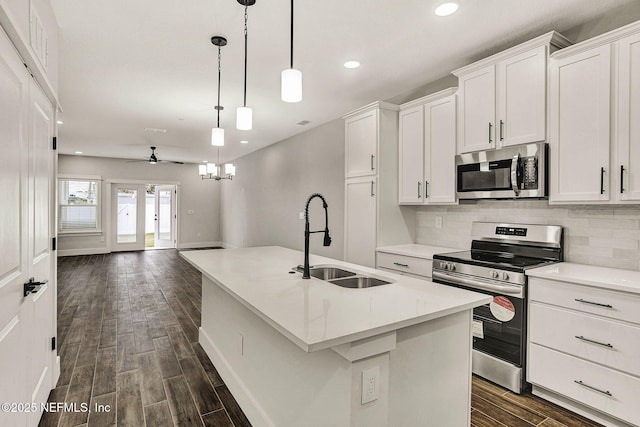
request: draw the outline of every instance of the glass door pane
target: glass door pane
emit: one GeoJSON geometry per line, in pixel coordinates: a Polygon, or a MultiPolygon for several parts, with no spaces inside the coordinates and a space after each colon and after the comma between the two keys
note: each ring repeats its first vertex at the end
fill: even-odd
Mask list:
{"type": "Polygon", "coordinates": [[[155,193],[156,206],[155,235],[155,243],[156,247],[175,247],[173,237],[174,233],[173,229],[174,225],[174,202],[175,186],[155,186],[155,193]]]}
{"type": "Polygon", "coordinates": [[[138,192],[136,189],[118,188],[116,197],[117,203],[117,228],[116,243],[137,243],[137,204],[138,192]]]}

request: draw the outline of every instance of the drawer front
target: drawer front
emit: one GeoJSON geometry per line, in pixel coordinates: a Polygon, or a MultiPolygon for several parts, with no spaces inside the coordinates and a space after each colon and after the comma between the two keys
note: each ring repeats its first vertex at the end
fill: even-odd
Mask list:
{"type": "Polygon", "coordinates": [[[638,408],[638,396],[640,396],[640,379],[546,348],[532,343],[530,349],[528,375],[527,380],[532,383],[551,390],[605,413],[635,425],[640,425],[640,412],[638,408]]]}
{"type": "Polygon", "coordinates": [[[529,341],[539,344],[620,370],[640,377],[640,328],[585,314],[581,314],[532,302],[529,307],[529,341]]]}
{"type": "Polygon", "coordinates": [[[563,282],[529,277],[529,301],[537,301],[581,311],[587,313],[595,314],[611,318],[640,324],[640,297],[635,295],[563,282]]]}
{"type": "Polygon", "coordinates": [[[381,252],[377,252],[377,267],[381,267],[404,273],[408,273],[420,276],[431,277],[432,260],[412,257],[381,252]]]}

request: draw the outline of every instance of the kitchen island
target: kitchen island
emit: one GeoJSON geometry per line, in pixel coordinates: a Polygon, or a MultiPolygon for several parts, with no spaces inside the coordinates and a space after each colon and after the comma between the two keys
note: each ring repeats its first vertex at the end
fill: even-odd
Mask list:
{"type": "Polygon", "coordinates": [[[491,301],[489,296],[318,256],[311,255],[311,265],[330,265],[393,282],[386,285],[358,289],[344,288],[316,278],[304,280],[301,273],[291,269],[302,263],[303,253],[279,247],[184,251],[180,255],[202,272],[202,317],[199,340],[253,426],[469,426],[471,376],[472,308],[491,301]]]}

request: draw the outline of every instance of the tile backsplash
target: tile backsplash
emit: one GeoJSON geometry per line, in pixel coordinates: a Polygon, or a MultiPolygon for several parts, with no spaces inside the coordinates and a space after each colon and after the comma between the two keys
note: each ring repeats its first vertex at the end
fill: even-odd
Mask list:
{"type": "Polygon", "coordinates": [[[465,249],[470,247],[471,222],[478,221],[560,225],[564,227],[565,249],[564,253],[565,261],[570,262],[636,270],[640,270],[640,206],[595,206],[591,205],[561,206],[549,205],[547,201],[499,200],[481,200],[476,203],[447,206],[419,207],[416,213],[416,243],[465,249]],[[437,217],[442,217],[442,228],[436,228],[437,217]]]}

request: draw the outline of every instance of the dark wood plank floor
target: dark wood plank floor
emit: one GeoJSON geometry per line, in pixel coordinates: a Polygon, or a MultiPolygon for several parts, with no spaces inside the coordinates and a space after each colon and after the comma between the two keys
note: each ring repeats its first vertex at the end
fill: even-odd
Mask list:
{"type": "MultiPolygon", "coordinates": [[[[58,258],[58,347],[61,358],[61,375],[56,388],[50,394],[49,401],[89,405],[93,409],[98,405],[111,410],[99,412],[66,411],[45,413],[39,426],[73,427],[78,426],[179,426],[244,427],[250,424],[198,342],[198,328],[200,324],[201,284],[200,273],[179,257],[177,250],[148,251],[58,258]]],[[[471,421],[475,427],[530,426],[577,426],[596,427],[596,424],[530,394],[519,396],[474,376],[471,421]]]]}

